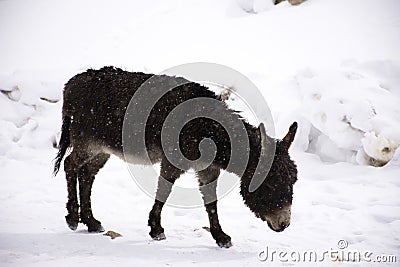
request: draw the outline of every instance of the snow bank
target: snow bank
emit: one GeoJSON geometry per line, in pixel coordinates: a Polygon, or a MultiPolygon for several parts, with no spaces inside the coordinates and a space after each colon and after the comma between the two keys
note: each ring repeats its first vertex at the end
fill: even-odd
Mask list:
{"type": "Polygon", "coordinates": [[[337,69],[328,68],[315,70],[309,68],[300,72],[295,79],[300,97],[300,105],[294,112],[304,117],[303,122],[308,137],[302,141],[307,143],[301,145],[304,150],[317,154],[324,160],[336,162],[343,161],[354,162],[376,166],[382,166],[391,160],[396,150],[400,145],[400,99],[399,95],[400,81],[400,65],[390,61],[380,61],[361,63],[354,61],[343,62],[341,67],[337,69]]]}
{"type": "Polygon", "coordinates": [[[46,150],[51,149],[56,139],[60,126],[61,103],[62,83],[64,82],[62,73],[57,74],[51,71],[42,72],[26,71],[19,71],[7,76],[0,77],[0,105],[1,109],[0,116],[0,157],[22,160],[32,157],[32,154],[39,150],[46,150]]]}

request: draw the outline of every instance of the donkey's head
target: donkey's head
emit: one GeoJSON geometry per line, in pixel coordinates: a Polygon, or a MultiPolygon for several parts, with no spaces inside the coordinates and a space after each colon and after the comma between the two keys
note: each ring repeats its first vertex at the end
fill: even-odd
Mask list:
{"type": "Polygon", "coordinates": [[[295,121],[290,127],[288,132],[282,140],[276,140],[267,136],[264,126],[261,123],[258,129],[260,133],[261,151],[261,158],[260,162],[267,162],[273,157],[272,165],[269,171],[266,169],[270,166],[259,166],[261,169],[260,173],[265,173],[266,177],[257,189],[253,192],[249,192],[249,182],[241,191],[242,195],[247,206],[254,212],[256,216],[267,222],[269,227],[273,230],[279,232],[283,230],[290,225],[291,210],[293,190],[293,186],[297,179],[297,169],[295,164],[289,155],[288,150],[294,138],[297,128],[297,124],[295,121]],[[275,154],[271,155],[271,147],[276,144],[275,154]]]}

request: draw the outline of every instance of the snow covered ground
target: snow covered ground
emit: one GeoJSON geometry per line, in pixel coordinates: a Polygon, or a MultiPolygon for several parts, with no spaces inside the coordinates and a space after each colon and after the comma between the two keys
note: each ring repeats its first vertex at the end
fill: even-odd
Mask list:
{"type": "Polygon", "coordinates": [[[242,266],[264,265],[339,266],[398,266],[400,261],[400,149],[400,41],[400,2],[396,0],[309,0],[295,8],[286,2],[273,6],[260,0],[245,1],[256,13],[247,13],[242,10],[244,0],[138,1],[58,0],[1,0],[0,6],[0,141],[0,266],[60,266],[76,264],[94,265],[151,266],[223,265],[242,266]],[[56,152],[52,146],[61,126],[61,94],[63,86],[69,78],[85,69],[111,65],[134,71],[158,72],[176,65],[196,61],[216,62],[233,68],[248,76],[264,94],[275,119],[277,136],[282,137],[293,120],[297,120],[300,127],[291,153],[299,168],[299,179],[295,186],[291,226],[282,233],[273,232],[243,205],[237,189],[219,202],[219,213],[222,227],[232,238],[234,245],[231,249],[220,249],[203,226],[209,226],[205,209],[181,209],[166,207],[162,213],[167,239],[158,243],[148,237],[147,217],[153,201],[138,188],[131,178],[124,163],[113,157],[99,173],[94,186],[92,200],[94,213],[106,229],[119,232],[124,236],[113,240],[100,234],[89,234],[82,225],[76,232],[70,231],[65,222],[66,183],[62,172],[55,178],[51,178],[52,162],[56,152]],[[397,263],[326,261],[317,263],[272,260],[260,261],[259,254],[262,250],[291,252],[316,251],[321,257],[324,251],[338,250],[339,240],[345,240],[349,246],[343,251],[372,251],[372,260],[378,255],[396,255],[397,263]]]}

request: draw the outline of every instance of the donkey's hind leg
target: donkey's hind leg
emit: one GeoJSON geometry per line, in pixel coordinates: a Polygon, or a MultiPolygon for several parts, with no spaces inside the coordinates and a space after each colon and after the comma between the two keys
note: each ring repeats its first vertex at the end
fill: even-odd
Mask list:
{"type": "Polygon", "coordinates": [[[93,153],[89,153],[82,149],[78,146],[76,146],[69,156],[65,158],[64,164],[64,168],[66,175],[68,195],[68,201],[66,206],[68,213],[66,217],[66,221],[70,229],[76,230],[79,222],[79,205],[77,193],[77,182],[79,174],[81,167],[85,165],[93,157],[93,153]]]}
{"type": "Polygon", "coordinates": [[[94,218],[91,207],[91,193],[92,187],[95,177],[98,172],[106,163],[110,156],[109,154],[102,153],[93,157],[79,169],[78,177],[79,183],[80,207],[80,214],[81,222],[88,226],[88,232],[103,232],[104,230],[100,222],[94,218]]]}
{"type": "Polygon", "coordinates": [[[71,230],[76,230],[79,222],[79,213],[78,215],[79,206],[77,194],[77,178],[79,166],[77,166],[75,158],[75,153],[73,152],[64,160],[64,168],[66,175],[68,195],[68,201],[66,205],[67,211],[68,213],[65,218],[68,225],[71,230]]]}

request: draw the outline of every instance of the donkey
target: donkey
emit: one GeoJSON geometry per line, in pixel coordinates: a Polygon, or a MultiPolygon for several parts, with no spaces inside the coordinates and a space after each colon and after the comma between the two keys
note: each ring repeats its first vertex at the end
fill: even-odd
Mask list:
{"type": "MultiPolygon", "coordinates": [[[[210,225],[210,231],[218,246],[227,248],[231,246],[231,237],[222,230],[218,218],[216,194],[216,182],[222,169],[240,175],[240,193],[245,203],[255,215],[267,223],[272,230],[279,232],[289,226],[290,222],[293,186],[297,179],[297,167],[289,155],[288,150],[295,136],[297,123],[293,123],[285,137],[281,140],[269,137],[262,123],[257,127],[250,124],[235,111],[230,109],[220,96],[198,83],[189,81],[170,90],[158,100],[152,109],[145,128],[146,148],[149,152],[151,163],[161,163],[160,175],[154,204],[149,214],[150,236],[155,240],[165,239],[164,230],[161,224],[161,211],[171,191],[173,183],[193,165],[186,168],[178,168],[168,160],[161,143],[161,131],[168,114],[183,102],[200,97],[215,100],[215,110],[226,111],[230,116],[230,123],[235,126],[244,125],[246,137],[249,141],[249,157],[245,170],[241,172],[228,169],[231,147],[231,141],[225,129],[217,121],[207,118],[196,118],[186,124],[180,134],[179,145],[185,158],[194,159],[200,158],[199,142],[207,137],[215,143],[217,150],[215,157],[209,166],[196,172],[210,225]],[[267,156],[272,144],[275,148],[274,153],[270,153],[273,160],[269,170],[265,172],[264,180],[254,192],[250,190],[250,182],[257,169],[258,162],[267,156]],[[166,180],[171,183],[162,182],[166,180]]],[[[55,159],[54,176],[58,172],[62,160],[68,149],[72,148],[71,153],[64,159],[64,168],[67,182],[68,196],[66,221],[70,229],[76,230],[79,222],[86,224],[89,232],[104,232],[101,222],[94,218],[91,207],[91,191],[95,176],[113,153],[124,160],[122,134],[124,115],[130,100],[141,85],[150,78],[156,78],[160,84],[167,84],[183,78],[124,71],[113,67],[104,67],[98,70],[90,69],[71,78],[66,84],[63,92],[62,127],[58,153],[55,159]],[[80,204],[78,203],[77,188],[78,182],[80,204]]],[[[141,164],[140,159],[128,157],[133,164],[141,164]]]]}

